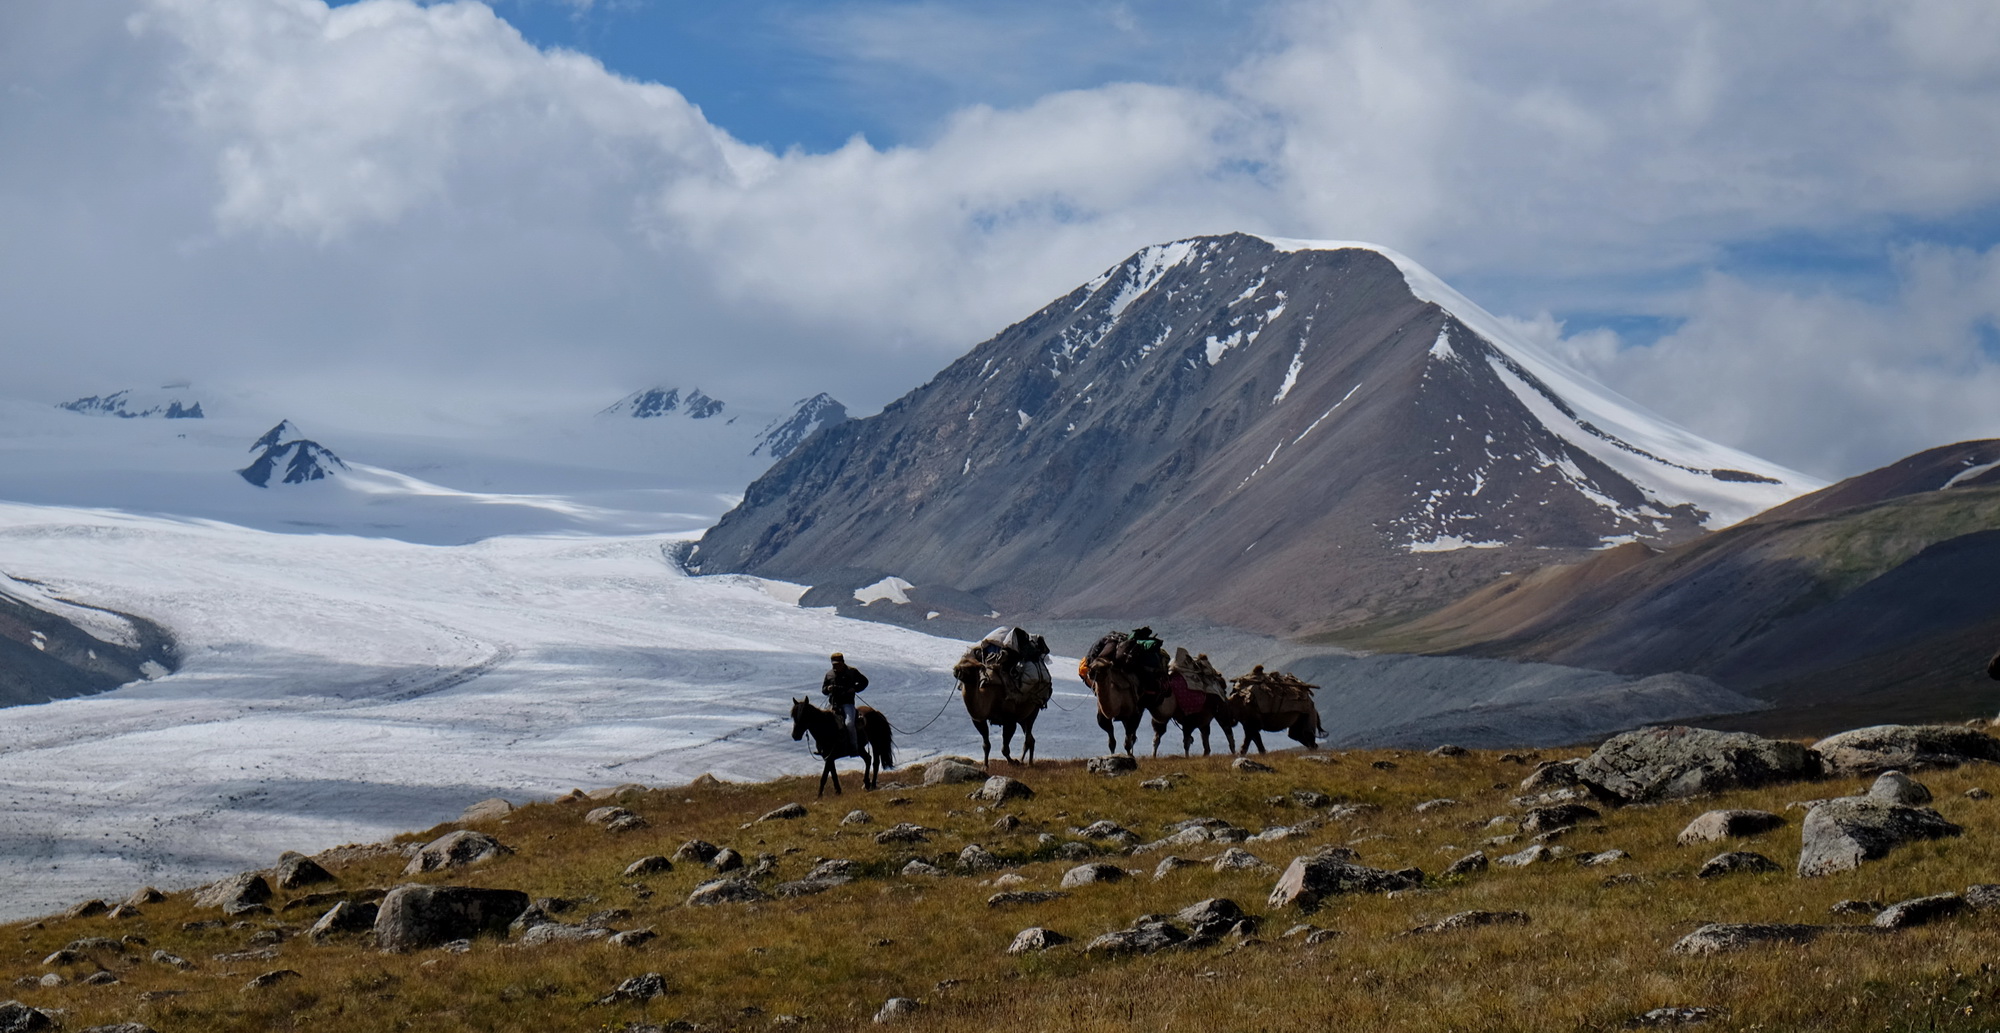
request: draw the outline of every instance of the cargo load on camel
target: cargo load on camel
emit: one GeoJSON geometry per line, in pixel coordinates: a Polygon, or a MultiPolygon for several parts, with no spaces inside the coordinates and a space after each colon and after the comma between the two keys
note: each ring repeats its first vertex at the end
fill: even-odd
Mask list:
{"type": "Polygon", "coordinates": [[[1312,714],[1317,720],[1317,711],[1312,693],[1319,687],[1284,672],[1267,672],[1258,664],[1250,673],[1234,679],[1229,697],[1232,701],[1249,706],[1257,713],[1263,715],[1312,714]]]}
{"type": "Polygon", "coordinates": [[[994,668],[1005,688],[1005,702],[1011,707],[1032,706],[1038,709],[1047,707],[1052,695],[1052,679],[1046,665],[1050,650],[1042,636],[1029,634],[1023,628],[997,628],[969,648],[954,667],[954,675],[962,681],[977,677],[976,671],[982,667],[994,668]]]}

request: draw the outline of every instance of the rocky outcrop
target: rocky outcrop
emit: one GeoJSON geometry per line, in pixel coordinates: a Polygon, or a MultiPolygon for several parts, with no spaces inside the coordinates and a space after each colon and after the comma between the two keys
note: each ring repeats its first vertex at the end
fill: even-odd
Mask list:
{"type": "Polygon", "coordinates": [[[1860,796],[1825,801],[1810,809],[1801,826],[1802,845],[1796,872],[1801,877],[1810,877],[1857,869],[1863,861],[1879,860],[1902,843],[1960,835],[1963,828],[1944,819],[1935,810],[1887,803],[1860,796]]]}
{"type": "Polygon", "coordinates": [[[447,834],[425,845],[413,856],[402,873],[407,876],[432,871],[463,867],[492,860],[513,852],[487,834],[466,830],[459,830],[447,834]]]}
{"type": "Polygon", "coordinates": [[[1814,743],[1812,749],[1822,757],[1828,772],[1844,774],[1865,773],[1896,769],[1910,770],[1922,767],[1953,767],[1972,761],[2000,762],[2000,740],[1977,730],[1956,725],[1880,725],[1842,732],[1814,743]]]}
{"type": "Polygon", "coordinates": [[[450,886],[404,885],[392,889],[382,900],[373,926],[377,944],[383,950],[401,951],[428,948],[486,933],[504,935],[509,925],[530,906],[528,894],[514,890],[450,886]]]}
{"type": "Polygon", "coordinates": [[[1740,838],[1761,834],[1783,826],[1786,822],[1782,816],[1766,811],[1745,809],[1709,810],[1692,821],[1678,834],[1677,841],[1684,846],[1707,843],[1729,838],[1740,838]]]}
{"type": "Polygon", "coordinates": [[[1743,733],[1675,726],[1643,728],[1613,737],[1574,767],[1578,778],[1600,785],[1634,802],[1652,802],[1817,777],[1822,770],[1818,755],[1796,743],[1743,733]]]}

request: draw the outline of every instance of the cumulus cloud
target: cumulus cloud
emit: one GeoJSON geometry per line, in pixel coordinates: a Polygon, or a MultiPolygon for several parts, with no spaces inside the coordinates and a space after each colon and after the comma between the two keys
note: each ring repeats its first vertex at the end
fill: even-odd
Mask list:
{"type": "MultiPolygon", "coordinates": [[[[2000,203],[2000,76],[1991,14],[1975,5],[1743,3],[1691,0],[1611,8],[1529,3],[1273,2],[1246,18],[1227,73],[1192,77],[1071,54],[1049,82],[1088,67],[1124,80],[1041,93],[1001,64],[1020,39],[1048,39],[1047,7],[993,26],[969,52],[924,44],[969,8],[848,3],[820,25],[857,76],[888,65],[937,81],[964,65],[969,101],[905,143],[777,152],[740,143],[667,84],[626,80],[577,52],[537,49],[481,3],[367,0],[330,9],[318,0],[132,0],[80,5],[41,0],[0,10],[0,116],[19,145],[0,150],[0,203],[11,232],[0,254],[0,323],[25,390],[95,392],[112,373],[286,385],[308,380],[320,400],[398,395],[444,409],[483,394],[590,396],[664,380],[768,402],[827,388],[862,409],[895,397],[972,344],[1146,243],[1226,229],[1378,240],[1418,258],[1501,312],[1620,307],[1683,320],[1677,331],[1642,347],[1604,332],[1564,339],[1551,319],[1540,332],[1594,374],[1704,433],[1817,473],[1838,475],[1950,436],[1987,432],[1995,356],[1980,344],[1999,294],[1992,252],[1904,244],[1893,298],[1867,301],[1720,268],[1738,248],[1781,234],[1862,235],[1887,249],[1886,225],[1952,220],[2000,203]],[[1886,435],[1865,427],[1901,407],[1924,412],[1886,435]]],[[[1146,32],[1159,10],[1115,4],[1088,12],[1103,39],[1146,32]]]]}

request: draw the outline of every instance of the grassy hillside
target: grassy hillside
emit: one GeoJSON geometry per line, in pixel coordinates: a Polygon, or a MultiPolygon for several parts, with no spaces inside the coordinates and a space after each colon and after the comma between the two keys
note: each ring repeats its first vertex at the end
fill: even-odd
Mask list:
{"type": "MultiPolygon", "coordinates": [[[[314,943],[300,935],[326,905],[282,910],[302,893],[279,894],[276,913],[232,922],[178,892],[130,917],[53,918],[9,926],[11,995],[35,1007],[62,1010],[69,1030],[132,1020],[166,1033],[187,1030],[526,1030],[863,1028],[890,996],[922,1000],[898,1026],[926,1030],[1569,1030],[1617,1028],[1652,1008],[1698,1006],[1719,1011],[1705,1030],[1990,1029],[2000,1024],[2000,912],[1979,912],[1918,929],[1694,958],[1668,952],[1675,940],[1707,921],[1868,924],[1827,910],[1846,897],[1889,902],[2000,880],[2000,802],[1963,796],[1975,785],[2000,790],[2000,772],[1985,766],[1920,774],[1964,837],[1907,847],[1854,873],[1807,881],[1793,877],[1802,813],[1786,803],[1852,792],[1867,784],[1855,778],[1738,792],[1717,799],[1610,810],[1555,843],[1575,854],[1621,848],[1632,858],[1604,868],[1561,861],[1443,880],[1437,874],[1524,815],[1512,799],[1532,761],[1480,751],[1453,758],[1400,752],[1267,756],[1272,772],[1238,772],[1223,757],[1143,761],[1139,774],[1106,779],[1071,761],[1009,771],[1037,791],[1034,799],[987,807],[966,798],[974,784],[892,789],[814,800],[810,779],[633,790],[616,800],[646,820],[646,828],[611,833],[583,819],[600,801],[545,802],[475,824],[516,851],[478,866],[405,880],[400,851],[343,850],[321,855],[345,893],[415,881],[507,888],[578,902],[566,919],[617,908],[616,929],[651,927],[659,937],[634,949],[601,942],[524,948],[511,939],[477,938],[468,951],[378,952],[365,932],[314,943]],[[1210,842],[1131,855],[1101,839],[1089,849],[1135,873],[1123,882],[1082,886],[1048,903],[994,908],[986,900],[1001,889],[1052,890],[1078,861],[1055,857],[1089,823],[1109,819],[1150,842],[1184,818],[1220,818],[1250,831],[1290,826],[1290,839],[1235,844],[1276,867],[1324,845],[1352,845],[1364,865],[1425,870],[1422,889],[1337,898],[1315,914],[1269,913],[1266,900],[1278,873],[1187,867],[1153,878],[1163,856],[1210,859],[1227,846],[1210,842]],[[659,875],[625,878],[626,865],[696,838],[776,860],[776,881],[798,879],[821,857],[857,861],[862,877],[814,896],[699,908],[683,902],[713,871],[689,862],[659,875]],[[1230,898],[1266,921],[1255,937],[1135,958],[1099,957],[1081,949],[1094,936],[1213,897],[1230,898]],[[1721,806],[1785,812],[1789,825],[1747,841],[1681,848],[1675,836],[1696,814],[1721,806]],[[1407,930],[1468,909],[1527,912],[1530,924],[1411,936],[1407,930]],[[1702,861],[1730,849],[1758,850],[1786,872],[1696,880],[1702,861]],[[630,975],[662,973],[670,993],[651,1001],[592,1005],[630,975]],[[42,959],[83,937],[131,938],[125,946],[51,969],[42,959]],[[1076,941],[1032,956],[1003,953],[1019,929],[1053,928],[1076,941]],[[976,842],[1000,857],[1003,871],[960,874],[958,852],[976,842]],[[929,843],[878,844],[876,834],[902,821],[932,828],[929,843]],[[792,800],[808,808],[799,820],[753,821],[792,800]],[[1313,945],[1286,931],[1299,922],[1338,932],[1313,945]],[[953,871],[943,877],[899,874],[913,858],[953,871]],[[260,989],[245,986],[254,976],[286,968],[299,974],[260,989]],[[194,962],[186,972],[149,960],[158,949],[194,962]],[[269,958],[218,957],[264,947],[269,958]],[[872,824],[841,823],[857,807],[872,824]],[[117,982],[83,982],[103,967],[117,982]]],[[[1494,858],[1530,845],[1523,836],[1485,851],[1494,858]]],[[[459,826],[443,826],[404,838],[419,843],[459,826]]]]}

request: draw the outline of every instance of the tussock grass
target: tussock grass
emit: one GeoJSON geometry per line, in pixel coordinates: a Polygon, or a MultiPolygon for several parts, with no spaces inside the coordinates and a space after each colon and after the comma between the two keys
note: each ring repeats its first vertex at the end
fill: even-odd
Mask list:
{"type": "MultiPolygon", "coordinates": [[[[216,961],[270,927],[301,933],[318,915],[308,908],[215,927],[182,927],[219,918],[180,892],[133,918],[46,919],[0,929],[12,952],[0,978],[41,977],[41,959],[77,938],[140,936],[147,944],[63,968],[67,985],[10,987],[11,997],[66,1014],[69,1027],[138,1020],[160,1030],[590,1030],[682,1022],[719,1030],[771,1029],[782,1015],[806,1016],[803,1029],[862,1029],[888,996],[919,997],[925,1007],[899,1024],[910,1030],[1609,1030],[1652,1008],[1697,1005],[1726,1011],[1705,1030],[1976,1030],[2000,1027],[2000,916],[1981,913],[1891,935],[1841,935],[1710,958],[1680,958],[1668,946],[1705,921],[1766,921],[1866,925],[1826,911],[1841,898],[1893,901],[2000,880],[2000,800],[1970,801],[1964,790],[2000,779],[1991,766],[1920,774],[1964,837],[1907,847],[1854,873],[1813,880],[1794,879],[1801,813],[1786,803],[1856,791],[1861,779],[1787,785],[1674,804],[1613,810],[1558,842],[1576,853],[1622,847],[1633,859],[1611,868],[1582,868],[1566,861],[1445,880],[1435,874],[1488,839],[1530,767],[1480,750],[1456,759],[1393,751],[1354,751],[1321,763],[1293,751],[1266,756],[1276,773],[1235,773],[1225,757],[1143,760],[1139,775],[1106,780],[1069,761],[1008,770],[1038,791],[1035,799],[990,809],[967,800],[968,785],[898,789],[813,800],[813,778],[752,785],[703,784],[633,793],[617,801],[648,820],[647,830],[610,834],[581,820],[597,802],[542,802],[475,826],[514,848],[513,856],[419,881],[508,888],[582,901],[571,918],[614,907],[631,911],[617,928],[653,927],[660,937],[637,949],[592,942],[529,948],[487,937],[465,952],[379,953],[366,935],[284,940],[275,960],[216,961]],[[1288,841],[1241,844],[1277,868],[1321,845],[1354,844],[1364,864],[1432,873],[1422,890],[1337,899],[1313,915],[1268,914],[1260,941],[1126,959],[1089,957],[1079,949],[1090,937],[1215,896],[1262,915],[1275,875],[1190,868],[1152,879],[1161,856],[1213,857],[1223,845],[1176,848],[1120,859],[1137,877],[1028,907],[988,908],[995,873],[919,879],[894,874],[913,857],[950,869],[964,845],[977,842],[1010,862],[1028,889],[1053,889],[1076,861],[1054,859],[1038,833],[1076,842],[1069,830],[1108,818],[1151,840],[1185,817],[1216,817],[1243,827],[1311,826],[1288,841]],[[687,908],[686,895],[714,874],[699,864],[628,881],[625,865],[695,838],[778,859],[779,879],[801,878],[817,858],[849,858],[869,875],[819,895],[759,904],[687,908]],[[1674,838],[1691,818],[1716,806],[1787,812],[1791,825],[1749,840],[1683,849],[1674,838]],[[1528,911],[1532,924],[1409,937],[1411,928],[1466,909],[1528,911]],[[1694,879],[1701,862],[1728,849],[1756,849],[1786,867],[1786,874],[1694,879]],[[591,1006],[623,978],[649,971],[665,974],[673,993],[660,1000],[591,1006]],[[1005,956],[1015,932],[1039,924],[1077,939],[1043,955],[1005,956]],[[1303,788],[1380,809],[1338,821],[1289,799],[1303,788]],[[873,834],[902,820],[937,829],[929,844],[877,845],[873,834]],[[1316,946],[1280,935],[1300,920],[1340,934],[1316,946]],[[747,824],[793,799],[811,809],[806,819],[747,824]],[[253,975],[287,967],[301,976],[258,991],[244,988],[253,975]],[[197,964],[187,973],[144,960],[160,948],[197,964]],[[1170,791],[1141,790],[1141,779],[1183,773],[1170,791]],[[120,979],[108,986],[82,984],[100,962],[120,979]],[[1413,806],[1440,797],[1461,803],[1420,816],[1413,806]],[[851,808],[868,809],[872,825],[839,825],[851,808]],[[1022,819],[1016,832],[993,830],[1003,812],[1022,819]],[[1624,872],[1639,881],[1606,887],[1606,877],[1624,872]]],[[[330,865],[345,889],[399,885],[403,858],[383,856],[330,865]]],[[[455,824],[404,837],[427,841],[455,824]]]]}

